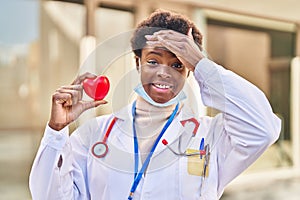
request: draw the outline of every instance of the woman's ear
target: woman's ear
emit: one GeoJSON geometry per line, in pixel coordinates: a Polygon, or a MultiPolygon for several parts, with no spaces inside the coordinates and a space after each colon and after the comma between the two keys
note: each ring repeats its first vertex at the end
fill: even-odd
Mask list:
{"type": "Polygon", "coordinates": [[[135,55],[136,68],[138,72],[140,69],[140,57],[136,56],[135,55]]]}

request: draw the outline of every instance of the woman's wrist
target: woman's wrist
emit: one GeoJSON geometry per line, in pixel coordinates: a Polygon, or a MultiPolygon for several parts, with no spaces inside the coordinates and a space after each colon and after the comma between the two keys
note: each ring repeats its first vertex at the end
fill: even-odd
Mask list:
{"type": "Polygon", "coordinates": [[[63,128],[67,126],[68,125],[63,123],[59,123],[53,122],[51,119],[48,123],[48,126],[52,129],[58,131],[62,130],[63,128]]]}

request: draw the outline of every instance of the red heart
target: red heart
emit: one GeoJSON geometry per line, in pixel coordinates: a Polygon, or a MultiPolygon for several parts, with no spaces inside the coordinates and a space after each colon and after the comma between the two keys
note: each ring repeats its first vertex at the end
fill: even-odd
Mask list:
{"type": "Polygon", "coordinates": [[[107,94],[109,90],[110,86],[109,79],[105,76],[99,76],[95,78],[94,79],[90,78],[85,79],[83,82],[83,86],[84,90],[87,95],[95,100],[102,100],[107,94]]]}

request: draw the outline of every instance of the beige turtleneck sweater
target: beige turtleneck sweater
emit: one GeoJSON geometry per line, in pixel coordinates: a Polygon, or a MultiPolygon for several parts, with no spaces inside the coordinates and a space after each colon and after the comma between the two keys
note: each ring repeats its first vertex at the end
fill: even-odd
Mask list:
{"type": "Polygon", "coordinates": [[[172,105],[165,107],[156,107],[147,102],[143,98],[138,96],[136,103],[136,128],[138,140],[138,145],[141,156],[142,163],[144,162],[152,147],[156,139],[162,130],[163,127],[174,110],[176,105],[172,105]]]}

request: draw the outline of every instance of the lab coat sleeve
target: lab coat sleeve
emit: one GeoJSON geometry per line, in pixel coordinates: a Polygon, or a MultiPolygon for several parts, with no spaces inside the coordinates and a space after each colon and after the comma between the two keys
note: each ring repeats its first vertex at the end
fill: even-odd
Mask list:
{"type": "Polygon", "coordinates": [[[194,75],[200,87],[202,100],[204,105],[215,108],[221,112],[221,116],[214,118],[222,122],[214,124],[222,124],[218,131],[219,133],[214,132],[219,138],[215,148],[211,150],[217,152],[218,172],[218,197],[222,195],[225,186],[256,160],[268,147],[278,139],[281,127],[281,123],[278,117],[274,114],[270,105],[263,92],[255,86],[241,77],[204,57],[197,65],[194,72],[194,75]]]}
{"type": "MultiPolygon", "coordinates": [[[[71,146],[68,127],[66,127],[60,131],[56,131],[47,126],[31,170],[29,181],[29,185],[32,197],[33,200],[55,200],[88,199],[84,178],[84,165],[76,162],[74,157],[84,154],[84,147],[79,145],[79,141],[73,140],[71,146]],[[58,162],[61,156],[63,165],[59,166],[58,162]],[[77,150],[72,154],[72,148],[77,150]]],[[[81,162],[83,163],[86,161],[82,158],[81,162]]]]}

